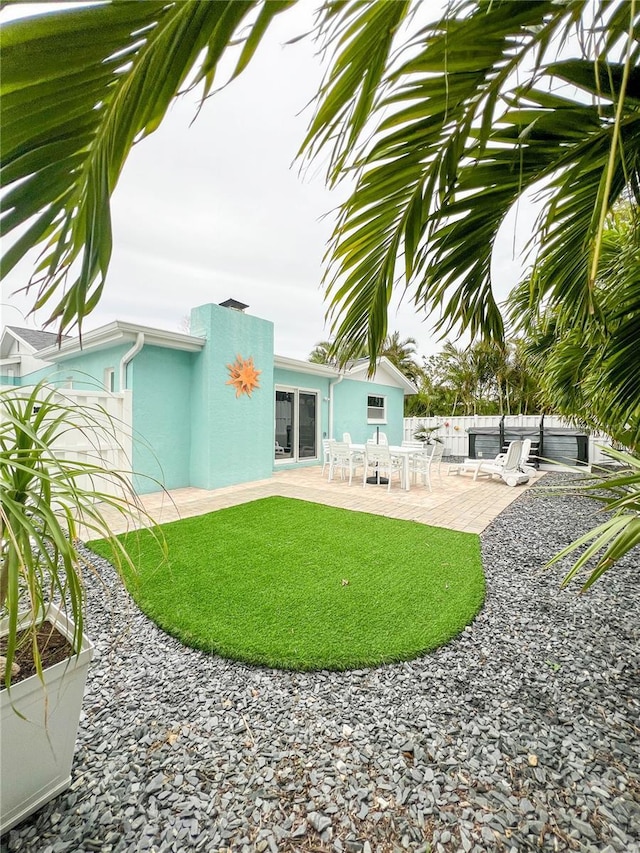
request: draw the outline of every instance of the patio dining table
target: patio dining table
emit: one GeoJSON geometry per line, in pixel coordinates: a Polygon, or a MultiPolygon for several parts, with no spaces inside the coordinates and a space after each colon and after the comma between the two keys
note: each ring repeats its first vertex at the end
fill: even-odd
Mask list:
{"type": "MultiPolygon", "coordinates": [[[[402,457],[403,463],[401,481],[401,485],[404,490],[410,490],[411,485],[410,464],[411,456],[416,453],[415,447],[388,445],[389,452],[395,456],[402,457]]],[[[366,448],[366,444],[351,443],[349,447],[351,451],[356,452],[364,453],[366,448]]]]}

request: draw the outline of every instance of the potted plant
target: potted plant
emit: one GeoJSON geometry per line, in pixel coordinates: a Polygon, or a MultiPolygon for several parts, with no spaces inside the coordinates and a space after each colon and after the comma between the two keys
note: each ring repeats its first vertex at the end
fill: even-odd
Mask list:
{"type": "Polygon", "coordinates": [[[115,565],[120,568],[129,558],[109,528],[103,509],[115,508],[125,516],[142,513],[126,473],[107,470],[100,461],[66,460],[59,447],[71,430],[83,430],[90,447],[97,448],[101,433],[114,427],[103,410],[78,409],[59,392],[41,383],[32,389],[16,388],[0,393],[0,646],[2,683],[0,691],[1,727],[0,832],[4,833],[68,786],[86,676],[94,648],[84,634],[84,600],[83,573],[91,568],[77,546],[81,530],[111,541],[115,565]]]}
{"type": "Polygon", "coordinates": [[[432,445],[436,443],[443,443],[443,440],[434,433],[439,429],[439,425],[431,426],[432,427],[424,426],[419,427],[413,434],[415,439],[422,442],[427,445],[432,445]]]}

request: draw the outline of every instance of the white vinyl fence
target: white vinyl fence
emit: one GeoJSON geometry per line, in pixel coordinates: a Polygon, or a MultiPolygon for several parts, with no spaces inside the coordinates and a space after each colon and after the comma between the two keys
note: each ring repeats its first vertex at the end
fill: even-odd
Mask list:
{"type": "MultiPolygon", "coordinates": [[[[70,421],[76,424],[64,433],[52,448],[57,458],[100,465],[121,475],[130,483],[132,466],[132,408],[131,391],[115,393],[93,390],[58,389],[55,393],[54,401],[71,408],[70,421]]],[[[123,486],[113,477],[93,477],[93,483],[78,481],[82,487],[91,487],[109,494],[120,494],[123,486]]],[[[33,389],[8,386],[0,386],[0,392],[11,390],[29,395],[33,389]]],[[[42,397],[52,389],[44,387],[42,397]]],[[[3,411],[0,406],[0,419],[3,411]]]]}
{"type": "MultiPolygon", "coordinates": [[[[454,417],[439,416],[423,418],[404,418],[403,440],[412,440],[414,432],[422,426],[439,428],[434,434],[444,442],[445,447],[444,456],[463,457],[469,456],[469,436],[467,430],[471,428],[492,427],[498,429],[502,416],[480,416],[454,417]]],[[[611,446],[611,439],[602,433],[590,433],[588,443],[588,460],[590,465],[598,464],[607,459],[598,446],[611,446]]],[[[513,415],[504,417],[504,428],[514,427],[539,428],[541,415],[513,415]]],[[[544,427],[575,428],[575,425],[559,417],[546,415],[544,419],[544,427]]]]}

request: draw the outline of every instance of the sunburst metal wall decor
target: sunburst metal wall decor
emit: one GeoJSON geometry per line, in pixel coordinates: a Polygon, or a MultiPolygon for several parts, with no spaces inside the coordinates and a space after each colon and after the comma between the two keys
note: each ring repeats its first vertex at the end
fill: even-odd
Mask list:
{"type": "Polygon", "coordinates": [[[225,383],[236,387],[236,398],[240,397],[242,394],[246,394],[250,397],[254,389],[260,388],[258,376],[262,371],[256,369],[252,357],[244,359],[238,354],[236,360],[233,364],[226,364],[231,379],[225,383]]]}

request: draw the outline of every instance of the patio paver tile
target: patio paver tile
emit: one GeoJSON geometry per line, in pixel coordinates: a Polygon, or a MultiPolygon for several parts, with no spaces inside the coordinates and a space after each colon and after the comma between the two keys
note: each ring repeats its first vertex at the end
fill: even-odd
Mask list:
{"type": "MultiPolygon", "coordinates": [[[[444,469],[441,482],[437,476],[432,479],[432,492],[421,485],[414,486],[407,492],[394,484],[390,490],[373,486],[364,487],[355,480],[350,487],[347,481],[334,481],[330,483],[322,475],[320,466],[276,471],[271,479],[224,487],[211,491],[190,487],[173,490],[169,493],[158,493],[140,496],[141,504],[159,524],[179,518],[203,514],[219,509],[273,495],[295,498],[337,507],[415,521],[456,530],[481,533],[501,511],[520,495],[528,486],[510,488],[501,481],[483,478],[476,481],[463,475],[447,477],[444,469]]],[[[117,514],[107,509],[105,515],[111,518],[114,532],[118,533],[128,528],[117,514]]]]}

